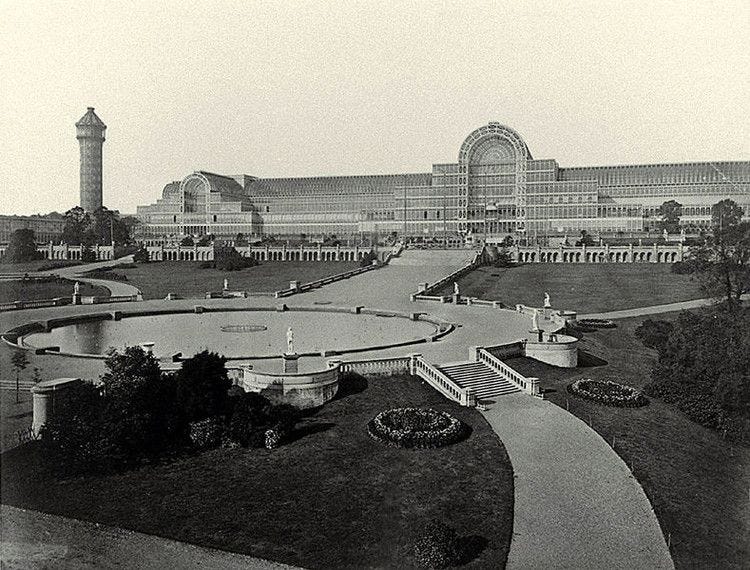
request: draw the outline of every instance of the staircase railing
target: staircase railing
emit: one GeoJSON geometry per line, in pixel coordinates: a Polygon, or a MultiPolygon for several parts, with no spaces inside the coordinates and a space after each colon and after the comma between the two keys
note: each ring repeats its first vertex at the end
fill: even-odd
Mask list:
{"type": "Polygon", "coordinates": [[[463,406],[476,406],[476,399],[473,393],[469,389],[461,387],[446,375],[435,367],[426,362],[421,355],[417,354],[411,356],[410,369],[411,374],[420,377],[445,396],[463,406]]]}
{"type": "Polygon", "coordinates": [[[487,366],[504,379],[512,383],[526,393],[536,396],[540,395],[539,386],[539,379],[534,377],[526,377],[483,348],[478,347],[475,352],[475,360],[487,366]]]}

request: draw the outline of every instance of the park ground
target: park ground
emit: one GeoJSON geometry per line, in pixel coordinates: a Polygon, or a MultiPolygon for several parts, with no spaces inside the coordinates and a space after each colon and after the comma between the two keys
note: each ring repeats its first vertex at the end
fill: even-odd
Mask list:
{"type": "MultiPolygon", "coordinates": [[[[618,320],[616,329],[602,329],[585,335],[581,342],[580,366],[575,369],[556,368],[527,358],[508,359],[508,363],[523,374],[539,377],[547,399],[568,410],[587,423],[607,441],[630,467],[652,503],[663,531],[671,544],[671,551],[676,568],[745,568],[750,557],[750,522],[748,518],[750,494],[750,449],[725,441],[720,434],[691,421],[678,410],[651,397],[649,406],[634,409],[602,406],[567,394],[566,386],[577,378],[609,379],[640,388],[649,382],[651,369],[657,358],[656,352],[644,346],[634,335],[634,331],[644,319],[640,317],[618,320]]],[[[679,313],[668,313],[655,318],[674,320],[679,313]]]]}
{"type": "Polygon", "coordinates": [[[109,525],[310,568],[414,568],[413,538],[431,518],[439,518],[455,527],[466,550],[466,568],[504,568],[509,547],[513,520],[513,473],[505,448],[479,412],[450,402],[415,377],[365,378],[351,375],[344,383],[341,395],[301,423],[291,442],[273,451],[262,449],[219,449],[118,474],[55,480],[39,476],[32,447],[18,448],[2,455],[3,503],[109,525]],[[447,411],[472,427],[467,440],[436,450],[412,450],[387,447],[369,438],[365,424],[382,410],[402,406],[421,406],[447,411]]]}
{"type": "MultiPolygon", "coordinates": [[[[458,280],[460,291],[463,296],[499,301],[509,306],[520,304],[541,306],[546,291],[550,294],[553,307],[585,313],[595,313],[697,299],[703,297],[699,284],[687,275],[672,274],[669,264],[613,264],[528,264],[507,268],[479,267],[458,280]]],[[[437,295],[449,295],[453,294],[453,283],[448,283],[437,295]]]]}
{"type": "MultiPolygon", "coordinates": [[[[211,268],[200,268],[200,262],[164,262],[130,264],[123,267],[116,266],[111,270],[116,274],[126,276],[128,284],[138,287],[146,299],[161,299],[172,293],[187,298],[205,296],[206,292],[222,290],[224,279],[228,279],[230,291],[269,292],[289,288],[289,281],[296,280],[305,283],[357,268],[359,264],[355,262],[262,262],[256,266],[236,271],[223,271],[211,268]]],[[[98,272],[97,278],[107,279],[107,272],[98,272]]]]}

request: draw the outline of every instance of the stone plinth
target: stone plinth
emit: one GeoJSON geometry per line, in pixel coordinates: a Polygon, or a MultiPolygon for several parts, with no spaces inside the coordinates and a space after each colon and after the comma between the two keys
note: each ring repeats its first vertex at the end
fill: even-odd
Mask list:
{"type": "Polygon", "coordinates": [[[33,397],[33,412],[32,429],[34,434],[38,435],[41,429],[54,414],[55,405],[60,403],[67,396],[70,389],[81,384],[82,380],[78,378],[57,378],[43,381],[35,385],[31,390],[33,397]]]}
{"type": "Polygon", "coordinates": [[[298,371],[298,365],[299,355],[295,353],[295,354],[284,353],[282,356],[282,370],[284,374],[296,374],[298,371]]]}

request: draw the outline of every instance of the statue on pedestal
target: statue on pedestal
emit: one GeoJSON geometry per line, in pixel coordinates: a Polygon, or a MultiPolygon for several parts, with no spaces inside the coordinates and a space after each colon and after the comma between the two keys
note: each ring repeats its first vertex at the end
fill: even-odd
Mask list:
{"type": "Polygon", "coordinates": [[[459,290],[459,286],[457,282],[454,281],[453,286],[454,295],[458,295],[460,294],[459,290]]]}
{"type": "Polygon", "coordinates": [[[539,331],[539,310],[535,308],[533,313],[532,320],[532,330],[535,331],[539,331]]]}
{"type": "Polygon", "coordinates": [[[545,292],[544,297],[544,308],[551,308],[551,303],[550,296],[548,292],[545,292]]]}
{"type": "Polygon", "coordinates": [[[229,279],[225,278],[223,284],[223,290],[225,290],[225,291],[229,289],[228,284],[228,280],[229,279]]]}
{"type": "Polygon", "coordinates": [[[293,347],[294,339],[294,335],[292,327],[290,326],[287,331],[287,354],[294,354],[294,345],[293,347]]]}
{"type": "Polygon", "coordinates": [[[669,237],[668,231],[665,227],[663,231],[663,236],[665,241],[668,241],[669,237]]]}
{"type": "Polygon", "coordinates": [[[74,284],[74,295],[79,295],[80,293],[80,284],[77,280],[74,284]]]}

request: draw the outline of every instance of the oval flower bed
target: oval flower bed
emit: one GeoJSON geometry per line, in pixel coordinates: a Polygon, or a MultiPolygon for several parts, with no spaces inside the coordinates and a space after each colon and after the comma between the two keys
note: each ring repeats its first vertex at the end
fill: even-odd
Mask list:
{"type": "Polygon", "coordinates": [[[381,412],[367,424],[367,428],[370,436],[380,442],[390,446],[405,448],[431,449],[441,447],[463,439],[467,434],[466,426],[459,420],[447,413],[432,409],[410,408],[395,408],[381,412]]]}
{"type": "Polygon", "coordinates": [[[580,379],[568,385],[567,389],[569,393],[605,405],[621,407],[639,407],[647,405],[649,401],[640,390],[627,385],[622,384],[609,380],[604,380],[580,379]]]}
{"type": "Polygon", "coordinates": [[[616,328],[616,324],[612,320],[608,319],[602,319],[591,318],[587,319],[577,319],[576,324],[582,327],[595,328],[616,328]]]}

